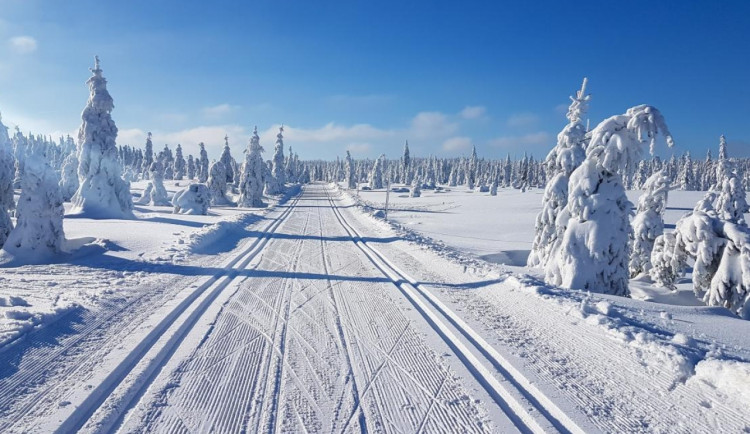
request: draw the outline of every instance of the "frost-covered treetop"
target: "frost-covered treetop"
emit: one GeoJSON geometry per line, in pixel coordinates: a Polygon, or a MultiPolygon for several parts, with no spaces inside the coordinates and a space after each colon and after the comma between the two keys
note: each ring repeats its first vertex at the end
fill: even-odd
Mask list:
{"type": "Polygon", "coordinates": [[[590,95],[586,95],[587,78],[584,77],[581,88],[577,93],[575,97],[570,96],[571,102],[566,116],[572,124],[580,122],[587,111],[590,98],[590,95]]]}
{"type": "Polygon", "coordinates": [[[86,107],[93,106],[97,111],[111,113],[114,107],[113,100],[106,88],[107,82],[106,78],[103,77],[98,56],[95,56],[95,63],[94,68],[89,68],[93,75],[87,80],[90,90],[90,104],[86,107]]]}
{"type": "Polygon", "coordinates": [[[650,209],[659,214],[663,214],[666,205],[670,184],[670,178],[664,169],[651,175],[646,181],[643,186],[644,194],[641,195],[638,201],[637,212],[642,212],[650,209]]]}
{"type": "Polygon", "coordinates": [[[724,160],[728,159],[727,146],[726,137],[722,134],[720,137],[719,152],[719,160],[724,160]]]}
{"type": "Polygon", "coordinates": [[[622,172],[628,164],[636,164],[640,157],[642,143],[648,138],[650,142],[650,153],[654,151],[656,135],[660,133],[664,136],[668,146],[673,148],[674,142],[663,117],[659,110],[652,106],[646,105],[640,105],[628,109],[625,114],[613,116],[601,122],[591,133],[591,139],[588,149],[586,150],[587,158],[596,160],[597,164],[610,173],[622,172]]]}
{"type": "MultiPolygon", "coordinates": [[[[283,147],[283,136],[284,128],[282,124],[279,129],[279,132],[276,137],[277,137],[277,139],[276,143],[282,145],[283,147]]],[[[257,126],[256,126],[254,131],[254,135],[257,135],[257,126]]]]}
{"type": "Polygon", "coordinates": [[[263,149],[259,142],[259,136],[257,132],[257,128],[255,128],[252,136],[250,142],[250,152],[257,151],[263,152],[263,149]]]}

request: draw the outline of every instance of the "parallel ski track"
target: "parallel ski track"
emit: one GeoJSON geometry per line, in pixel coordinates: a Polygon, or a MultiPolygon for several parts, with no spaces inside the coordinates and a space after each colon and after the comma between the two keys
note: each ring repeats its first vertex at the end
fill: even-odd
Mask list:
{"type": "MultiPolygon", "coordinates": [[[[199,285],[173,309],[159,323],[97,387],[93,389],[80,405],[63,421],[56,432],[73,432],[79,430],[115,389],[131,372],[164,334],[169,328],[179,326],[177,330],[158,351],[158,356],[148,362],[146,368],[148,381],[139,384],[130,394],[133,398],[140,395],[154,379],[158,369],[173,352],[214,298],[236,278],[239,271],[246,267],[263,249],[277,228],[284,222],[298,202],[301,195],[297,194],[282,213],[264,228],[262,237],[257,238],[235,256],[218,272],[199,285]],[[205,294],[209,294],[201,301],[195,301],[205,294]],[[189,313],[186,318],[181,318],[185,312],[189,313]],[[177,325],[178,319],[183,322],[177,325]]],[[[27,413],[37,402],[33,400],[14,413],[17,417],[0,424],[0,432],[10,428],[27,413]]],[[[87,330],[96,328],[112,317],[134,304],[138,300],[133,300],[105,317],[87,330]]],[[[58,356],[84,337],[83,336],[54,353],[58,356]]],[[[123,411],[131,407],[132,402],[128,402],[123,411]]],[[[58,387],[54,384],[48,390],[58,387]]]]}
{"type": "Polygon", "coordinates": [[[519,371],[455,313],[414,279],[401,270],[374,247],[367,243],[360,234],[346,219],[333,199],[330,188],[325,187],[328,200],[339,222],[355,244],[390,281],[405,295],[418,311],[456,353],[467,368],[521,431],[540,433],[554,430],[565,433],[583,433],[584,431],[519,371]],[[505,381],[501,383],[486,365],[493,366],[505,381]],[[458,337],[452,328],[464,336],[465,341],[458,337]],[[474,354],[480,354],[485,359],[484,363],[474,354]],[[529,410],[529,405],[534,409],[533,415],[529,410]],[[522,396],[524,400],[518,400],[517,395],[522,396]],[[473,351],[466,344],[473,346],[473,351]],[[509,388],[515,389],[514,394],[509,388]]]}

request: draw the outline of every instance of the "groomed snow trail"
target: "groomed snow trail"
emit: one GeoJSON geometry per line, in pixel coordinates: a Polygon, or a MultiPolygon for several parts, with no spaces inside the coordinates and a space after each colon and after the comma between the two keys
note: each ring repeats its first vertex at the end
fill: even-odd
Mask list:
{"type": "Polygon", "coordinates": [[[308,186],[299,203],[264,251],[261,259],[226,300],[203,332],[196,329],[193,348],[167,366],[119,427],[122,431],[189,432],[422,432],[488,432],[497,427],[506,431],[516,429],[511,419],[495,414],[493,426],[486,411],[463,384],[473,378],[459,378],[442,355],[450,352],[449,347],[425,333],[434,334],[421,317],[416,316],[394,283],[354,244],[354,239],[345,229],[324,185],[308,186]]]}

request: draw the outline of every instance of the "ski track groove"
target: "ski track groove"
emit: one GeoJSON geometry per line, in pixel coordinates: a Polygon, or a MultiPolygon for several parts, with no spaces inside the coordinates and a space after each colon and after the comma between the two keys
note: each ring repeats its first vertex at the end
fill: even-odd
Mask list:
{"type": "Polygon", "coordinates": [[[340,223],[362,252],[370,258],[375,266],[383,272],[412,302],[429,323],[434,324],[436,329],[461,358],[469,370],[475,373],[479,382],[483,385],[521,430],[533,432],[544,432],[548,427],[564,432],[584,432],[580,428],[539,391],[531,385],[531,382],[501,357],[472,330],[451,311],[425,290],[413,279],[408,276],[376,249],[368,244],[362,236],[348,223],[329,192],[327,192],[329,202],[340,223]],[[450,323],[454,327],[471,342],[477,351],[485,356],[490,365],[498,368],[498,373],[528,401],[523,403],[508,391],[508,387],[498,382],[497,378],[487,369],[484,363],[479,361],[450,330],[446,323],[450,323]],[[534,410],[534,415],[525,408],[530,405],[534,410]],[[426,299],[427,303],[421,300],[420,295],[426,299]],[[540,418],[544,425],[540,425],[540,418]]]}

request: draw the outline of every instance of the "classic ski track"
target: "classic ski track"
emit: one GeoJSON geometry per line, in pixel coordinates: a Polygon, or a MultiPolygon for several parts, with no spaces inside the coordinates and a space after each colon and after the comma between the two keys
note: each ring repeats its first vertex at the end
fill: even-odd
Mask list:
{"type": "MultiPolygon", "coordinates": [[[[137,344],[132,352],[107,376],[105,380],[93,389],[79,406],[75,408],[57,428],[56,432],[69,432],[77,430],[87,422],[88,417],[92,415],[117,387],[131,372],[164,334],[168,330],[175,325],[182,314],[188,311],[205,294],[212,292],[218,293],[236,277],[236,273],[262,251],[271,235],[291,213],[299,198],[299,193],[280,215],[264,228],[262,237],[257,238],[225,264],[221,271],[206,279],[187,296],[153,329],[137,344]]],[[[165,348],[161,349],[160,353],[169,352],[191,328],[187,326],[169,339],[165,348]]],[[[34,407],[38,402],[29,402],[24,412],[13,412],[18,416],[7,425],[8,429],[25,416],[27,411],[34,407]]],[[[148,361],[145,371],[155,371],[163,361],[160,357],[157,361],[148,361]]],[[[125,310],[138,300],[134,300],[127,303],[123,308],[104,318],[102,322],[105,322],[113,316],[125,310]]],[[[184,320],[190,322],[200,316],[198,310],[184,320]]],[[[206,298],[195,309],[203,310],[211,303],[205,303],[206,298]]],[[[66,384],[53,384],[48,391],[67,386],[66,384]]],[[[148,383],[144,383],[138,387],[137,391],[144,390],[148,383]]],[[[102,324],[97,324],[89,329],[95,329],[102,324]]],[[[77,339],[71,346],[81,340],[77,339]]],[[[70,346],[61,351],[69,350],[70,346]]],[[[208,295],[208,299],[214,298],[208,295]]]]}
{"type": "Polygon", "coordinates": [[[550,400],[477,333],[457,315],[415,280],[402,271],[375,248],[367,243],[359,233],[348,223],[331,196],[330,188],[326,188],[328,200],[339,222],[360,249],[387,278],[391,280],[414,305],[424,317],[456,352],[467,367],[507,414],[509,409],[514,413],[507,415],[515,422],[520,422],[520,429],[532,432],[545,432],[551,428],[561,432],[584,433],[582,429],[550,400]],[[501,384],[487,368],[451,330],[448,323],[457,329],[474,348],[475,352],[483,355],[488,363],[496,368],[499,374],[507,381],[501,384]],[[504,384],[512,385],[527,402],[520,402],[504,384]],[[539,416],[532,415],[527,409],[527,405],[532,406],[539,416]],[[420,295],[430,304],[424,302],[420,295]]]}
{"type": "MultiPolygon", "coordinates": [[[[274,350],[279,353],[277,372],[274,376],[274,389],[272,406],[270,410],[271,414],[270,425],[262,431],[270,432],[275,432],[277,431],[280,402],[283,402],[284,384],[284,368],[287,363],[286,354],[286,350],[288,346],[287,333],[289,323],[292,301],[293,287],[295,282],[291,279],[285,279],[287,296],[283,297],[284,315],[283,320],[279,315],[276,319],[281,321],[280,342],[278,347],[274,346],[274,350]]],[[[304,226],[301,232],[306,233],[310,218],[310,212],[307,212],[304,226]]],[[[302,251],[302,249],[298,248],[295,264],[293,271],[296,271],[302,251]]],[[[264,399],[261,414],[266,414],[263,410],[265,404],[270,399],[264,399]]],[[[269,357],[269,362],[276,359],[273,357],[269,357]]],[[[299,245],[303,244],[303,240],[299,240],[299,245]]],[[[261,430],[257,428],[256,432],[260,432],[261,430]]],[[[279,326],[277,321],[277,327],[279,326]]]]}
{"type": "Polygon", "coordinates": [[[488,430],[476,409],[446,366],[436,366],[437,356],[432,348],[424,343],[410,320],[403,315],[403,296],[393,293],[367,258],[348,241],[348,237],[327,233],[332,228],[345,233],[332,214],[326,195],[313,189],[303,199],[313,201],[312,212],[298,210],[285,226],[283,235],[267,248],[259,267],[280,265],[283,277],[251,277],[224,304],[211,329],[198,348],[187,354],[166,383],[165,393],[157,393],[157,403],[143,403],[154,412],[132,431],[185,432],[205,431],[280,432],[298,431],[339,433],[368,430],[394,432],[413,432],[421,428],[436,432],[481,432],[488,430]],[[236,329],[237,314],[255,328],[233,338],[227,337],[229,330],[236,329]],[[303,219],[308,219],[319,219],[317,234],[307,227],[300,232],[303,219]],[[286,252],[294,254],[293,266],[274,261],[286,252]],[[354,382],[368,385],[368,392],[352,388],[354,382]],[[351,413],[359,423],[344,424],[351,413]],[[344,276],[331,275],[341,269],[347,270],[344,276]],[[249,346],[247,351],[237,350],[236,345],[249,346]],[[207,363],[217,363],[216,370],[210,369],[207,363]],[[317,275],[307,282],[307,272],[317,275]],[[286,329],[285,340],[281,336],[282,328],[286,329]],[[292,243],[294,237],[305,241],[292,243]],[[365,279],[363,287],[358,276],[365,279]]]}

